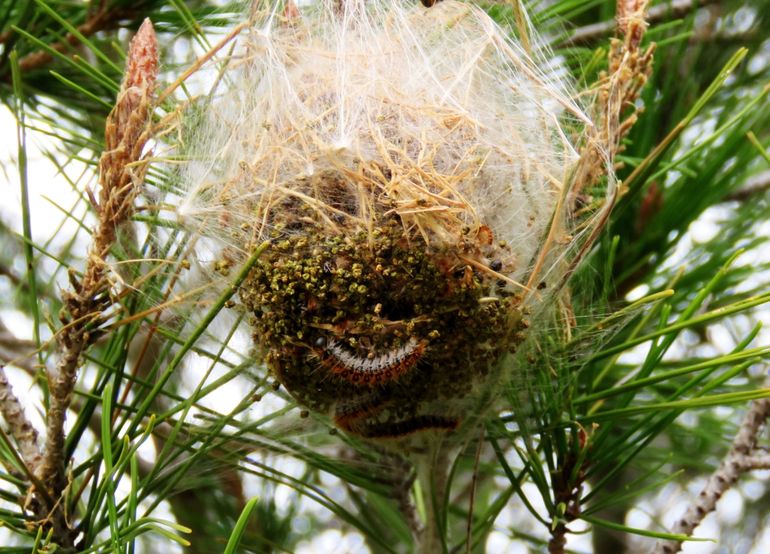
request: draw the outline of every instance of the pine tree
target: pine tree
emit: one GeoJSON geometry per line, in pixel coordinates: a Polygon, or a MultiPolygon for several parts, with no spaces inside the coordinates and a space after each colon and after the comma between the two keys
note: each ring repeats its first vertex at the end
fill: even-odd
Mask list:
{"type": "Polygon", "coordinates": [[[537,1],[480,5],[526,48],[529,23],[547,41],[553,65],[567,69],[596,125],[595,134],[581,145],[581,186],[570,199],[577,232],[551,310],[527,331],[495,409],[476,420],[443,459],[424,463],[384,443],[339,430],[332,418],[299,405],[268,369],[249,336],[248,313],[231,308],[260,258],[275,256],[274,244],[255,247],[239,265],[220,258],[215,279],[190,264],[195,243],[208,240],[183,226],[169,201],[184,195],[176,167],[187,162],[167,147],[195,135],[208,106],[197,78],[203,65],[227,64],[235,35],[249,26],[240,3],[101,0],[97,3],[0,0],[0,95],[13,154],[2,160],[7,194],[0,210],[0,456],[0,552],[314,552],[335,541],[339,552],[497,552],[516,547],[537,551],[675,552],[725,492],[742,482],[759,490],[742,496],[744,515],[736,524],[717,525],[717,543],[759,553],[767,490],[751,471],[770,468],[761,432],[770,410],[765,380],[770,346],[762,322],[766,317],[770,116],[767,1],[670,0],[646,7],[641,0],[537,1]],[[39,183],[40,167],[54,168],[56,179],[39,183]],[[612,172],[602,163],[605,152],[614,157],[612,172]],[[35,195],[49,197],[45,212],[35,195]],[[609,194],[615,172],[618,190],[609,194]]]}

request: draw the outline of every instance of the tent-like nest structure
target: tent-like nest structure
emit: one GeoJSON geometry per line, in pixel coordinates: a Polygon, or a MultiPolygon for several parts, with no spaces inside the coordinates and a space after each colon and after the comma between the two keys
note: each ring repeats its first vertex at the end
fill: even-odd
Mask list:
{"type": "Polygon", "coordinates": [[[187,142],[190,159],[181,176],[188,191],[180,210],[183,220],[222,242],[219,267],[237,263],[262,241],[272,241],[241,288],[240,300],[251,314],[255,339],[274,375],[303,406],[328,414],[344,431],[367,438],[409,441],[411,437],[449,433],[473,420],[489,406],[504,373],[502,359],[522,342],[531,315],[548,295],[541,291],[560,281],[560,254],[572,239],[564,199],[577,156],[575,145],[588,121],[531,34],[521,43],[511,38],[478,7],[450,0],[429,8],[396,0],[348,0],[313,3],[298,9],[293,3],[274,3],[255,15],[215,92],[202,106],[196,132],[187,142]]]}

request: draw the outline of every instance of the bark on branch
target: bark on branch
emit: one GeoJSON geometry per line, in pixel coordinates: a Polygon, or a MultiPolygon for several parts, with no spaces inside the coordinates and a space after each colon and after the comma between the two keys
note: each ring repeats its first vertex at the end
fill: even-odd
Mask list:
{"type": "Polygon", "coordinates": [[[11,435],[17,443],[20,455],[27,468],[28,474],[33,474],[41,459],[41,454],[38,444],[38,435],[37,431],[25,415],[23,406],[13,392],[2,365],[0,365],[0,412],[8,425],[11,435]]]}
{"type": "MultiPolygon", "coordinates": [[[[755,469],[770,469],[770,455],[755,451],[757,440],[760,430],[770,415],[770,398],[753,401],[740,427],[729,452],[715,472],[711,475],[703,489],[672,529],[672,533],[690,536],[706,516],[715,509],[717,502],[725,492],[735,484],[743,473],[755,469]]],[[[673,554],[680,551],[683,542],[675,541],[659,541],[653,549],[653,554],[673,554]]]]}

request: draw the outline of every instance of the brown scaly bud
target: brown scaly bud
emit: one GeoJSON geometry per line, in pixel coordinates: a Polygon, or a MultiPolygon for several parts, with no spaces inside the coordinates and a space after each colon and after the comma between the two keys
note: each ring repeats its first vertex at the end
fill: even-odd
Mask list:
{"type": "Polygon", "coordinates": [[[145,19],[137,33],[130,42],[126,70],[114,111],[111,117],[115,117],[116,135],[106,137],[108,150],[119,146],[120,142],[124,142],[128,146],[133,146],[144,129],[150,105],[150,100],[156,84],[158,73],[158,49],[157,40],[152,23],[149,19],[145,19]],[[113,144],[109,143],[111,138],[118,140],[113,144]]]}
{"type": "Polygon", "coordinates": [[[152,107],[152,97],[158,74],[158,49],[156,36],[150,19],[146,19],[130,43],[125,74],[114,109],[108,117],[105,130],[105,151],[100,162],[100,185],[99,204],[100,220],[114,224],[103,225],[106,231],[113,231],[105,237],[105,244],[114,241],[114,225],[126,219],[130,213],[131,201],[136,193],[135,183],[140,182],[145,170],[144,166],[132,167],[141,158],[143,149],[149,137],[147,129],[152,107]]]}

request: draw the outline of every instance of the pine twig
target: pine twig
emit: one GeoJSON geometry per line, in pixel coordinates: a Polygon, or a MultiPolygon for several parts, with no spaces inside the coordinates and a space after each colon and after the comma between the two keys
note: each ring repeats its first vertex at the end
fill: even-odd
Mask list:
{"type": "MultiPolygon", "coordinates": [[[[647,26],[647,12],[648,0],[617,0],[617,29],[620,37],[612,40],[608,55],[608,69],[598,83],[596,104],[597,124],[582,149],[579,163],[575,171],[571,205],[576,205],[583,190],[607,175],[607,167],[622,149],[622,141],[637,120],[635,103],[651,72],[654,46],[642,49],[642,42],[647,26]]],[[[558,470],[553,477],[552,486],[555,503],[563,511],[552,516],[551,535],[548,545],[548,554],[564,554],[566,546],[569,522],[579,517],[581,509],[580,504],[585,462],[581,462],[575,458],[573,453],[567,453],[559,462],[558,470]]],[[[564,284],[590,250],[608,221],[619,191],[612,187],[602,209],[597,215],[595,224],[580,250],[570,263],[562,279],[564,284]]],[[[585,435],[581,430],[581,441],[585,441],[585,435]]]]}
{"type": "Polygon", "coordinates": [[[410,464],[404,460],[397,460],[401,462],[397,467],[400,471],[400,479],[396,479],[393,488],[393,495],[400,511],[404,516],[415,539],[417,541],[424,527],[417,513],[416,507],[410,496],[410,492],[417,476],[410,464]]]}
{"type": "MultiPolygon", "coordinates": [[[[694,10],[717,2],[719,0],[674,0],[650,8],[647,18],[647,23],[652,24],[683,17],[694,10]]],[[[565,39],[556,45],[560,48],[590,44],[615,32],[618,27],[618,19],[612,19],[577,28],[565,39]]]]}
{"type": "Polygon", "coordinates": [[[468,516],[466,524],[466,554],[471,554],[472,550],[472,539],[473,521],[475,498],[478,481],[479,469],[482,447],[484,443],[483,438],[483,427],[482,429],[482,436],[479,438],[476,450],[474,462],[474,467],[471,480],[468,507],[468,516]]]}
{"type": "Polygon", "coordinates": [[[55,370],[49,373],[50,406],[47,414],[45,447],[40,467],[40,475],[50,497],[56,500],[56,506],[48,506],[47,518],[53,516],[55,538],[68,547],[69,529],[62,529],[63,519],[50,511],[62,512],[63,505],[59,498],[67,486],[66,473],[64,421],[71,402],[81,358],[86,349],[97,339],[104,312],[111,305],[105,260],[115,241],[117,228],[126,221],[132,213],[133,201],[144,177],[147,165],[140,163],[143,149],[147,141],[153,91],[158,71],[157,43],[152,24],[146,19],[130,44],[125,76],[114,108],[107,120],[105,135],[105,150],[100,161],[99,180],[101,186],[98,205],[94,201],[98,219],[83,277],[79,281],[72,273],[70,277],[73,290],[63,293],[64,312],[61,317],[64,326],[57,336],[60,354],[55,370]]]}
{"type": "MultiPolygon", "coordinates": [[[[115,7],[108,9],[103,6],[90,15],[85,22],[77,27],[77,34],[68,33],[62,41],[51,44],[50,49],[56,52],[63,53],[79,44],[82,37],[89,37],[98,32],[114,29],[120,26],[119,22],[128,18],[135,18],[137,10],[115,7]]],[[[25,72],[40,68],[53,60],[54,54],[49,50],[38,50],[26,55],[19,60],[19,70],[25,72]]],[[[0,33],[0,44],[7,42],[14,36],[13,30],[0,33]]]]}
{"type": "MultiPolygon", "coordinates": [[[[770,454],[754,452],[759,432],[770,416],[770,399],[753,400],[728,453],[716,471],[711,475],[703,489],[684,514],[677,522],[671,532],[691,537],[693,532],[707,515],[714,510],[720,497],[735,484],[743,473],[756,469],[770,469],[770,454]]],[[[680,551],[683,542],[677,541],[659,541],[651,552],[655,554],[673,554],[680,551]]]]}
{"type": "MultiPolygon", "coordinates": [[[[580,158],[574,172],[570,204],[577,207],[583,191],[607,176],[608,166],[623,149],[622,141],[637,121],[638,116],[635,104],[652,71],[654,44],[642,49],[642,42],[647,26],[647,6],[650,0],[617,0],[617,27],[620,38],[612,39],[608,55],[608,69],[597,82],[595,106],[596,126],[588,130],[587,139],[581,149],[580,158]]],[[[596,222],[562,277],[561,286],[566,282],[589,252],[607,223],[620,191],[612,182],[603,206],[595,216],[596,222]]]]}
{"type": "Polygon", "coordinates": [[[648,25],[647,12],[648,0],[617,0],[617,16],[619,38],[612,39],[609,52],[609,68],[599,92],[600,97],[603,101],[602,110],[603,119],[600,123],[603,143],[607,148],[612,159],[623,150],[622,141],[636,122],[637,118],[636,102],[652,71],[652,59],[654,52],[654,45],[642,50],[642,41],[648,25]]]}
{"type": "Polygon", "coordinates": [[[580,429],[577,436],[579,451],[570,450],[562,459],[552,476],[552,486],[555,504],[559,508],[559,512],[553,517],[550,531],[551,537],[548,543],[548,554],[564,554],[567,540],[567,535],[570,531],[566,524],[580,517],[581,509],[581,499],[586,470],[586,461],[580,454],[586,447],[588,436],[584,430],[580,429]]]}
{"type": "Polygon", "coordinates": [[[4,367],[0,364],[0,412],[8,425],[11,434],[19,448],[19,453],[30,474],[34,473],[41,460],[41,452],[38,445],[38,433],[26,416],[22,405],[15,395],[4,371],[4,367]]]}
{"type": "Polygon", "coordinates": [[[432,554],[445,551],[445,539],[443,530],[440,522],[447,507],[445,502],[449,476],[448,469],[449,465],[447,449],[439,444],[427,454],[420,457],[415,463],[418,479],[424,495],[425,519],[417,538],[416,552],[420,554],[432,554]]]}

